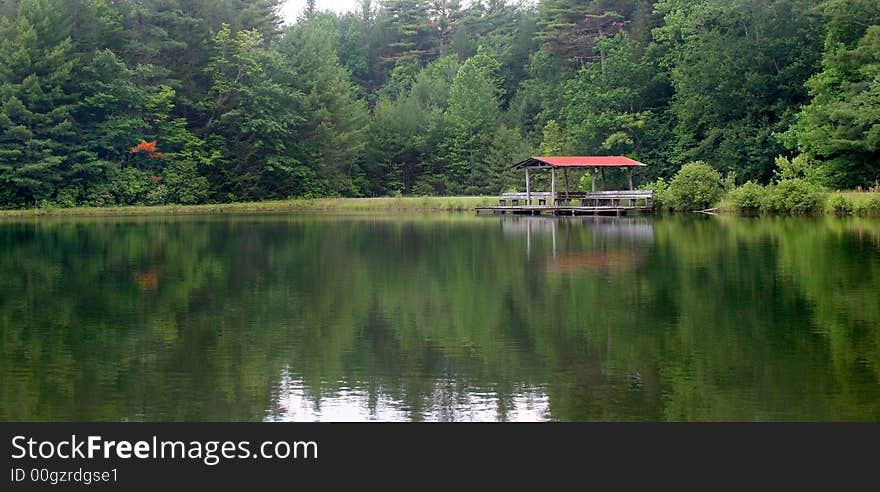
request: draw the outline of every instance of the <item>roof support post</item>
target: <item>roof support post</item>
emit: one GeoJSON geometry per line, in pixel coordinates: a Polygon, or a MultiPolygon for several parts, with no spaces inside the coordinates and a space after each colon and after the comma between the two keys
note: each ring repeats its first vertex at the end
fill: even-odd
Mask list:
{"type": "Polygon", "coordinates": [[[603,167],[601,170],[602,183],[603,191],[607,191],[607,185],[605,175],[605,171],[603,167]]]}
{"type": "Polygon", "coordinates": [[[634,188],[633,183],[633,173],[632,168],[627,168],[629,189],[631,192],[634,188]]]}
{"type": "Polygon", "coordinates": [[[591,188],[592,192],[596,192],[596,168],[594,167],[590,169],[591,177],[591,188]]]}
{"type": "Polygon", "coordinates": [[[555,167],[551,169],[551,197],[550,204],[551,206],[555,205],[556,201],[556,169],[555,167]]]}
{"type": "Polygon", "coordinates": [[[568,200],[569,198],[569,191],[568,176],[568,172],[567,168],[563,168],[564,179],[565,195],[565,199],[568,200]]]}
{"type": "Polygon", "coordinates": [[[530,183],[529,169],[525,167],[526,189],[526,206],[531,205],[530,183]]]}

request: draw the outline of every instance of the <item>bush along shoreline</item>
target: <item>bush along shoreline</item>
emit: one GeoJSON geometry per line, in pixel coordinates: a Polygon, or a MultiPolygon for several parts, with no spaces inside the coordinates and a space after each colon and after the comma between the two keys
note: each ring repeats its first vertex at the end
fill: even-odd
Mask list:
{"type": "Polygon", "coordinates": [[[686,164],[668,181],[661,178],[643,187],[655,191],[655,206],[657,211],[686,212],[706,212],[745,215],[840,215],[880,216],[880,192],[875,189],[871,191],[831,191],[823,184],[826,179],[809,161],[804,155],[790,160],[784,156],[776,159],[777,169],[771,184],[763,185],[750,180],[736,187],[734,175],[725,176],[705,162],[699,161],[686,164]]]}

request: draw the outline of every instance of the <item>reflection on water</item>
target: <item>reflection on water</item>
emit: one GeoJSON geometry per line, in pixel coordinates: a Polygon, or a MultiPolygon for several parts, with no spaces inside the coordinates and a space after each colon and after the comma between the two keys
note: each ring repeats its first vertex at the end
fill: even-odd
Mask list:
{"type": "Polygon", "coordinates": [[[880,420],[880,221],[865,219],[756,219],[671,217],[597,218],[434,216],[317,216],[42,219],[0,222],[0,420],[428,420],[580,421],[595,420],[880,420]]]}
{"type": "MultiPolygon", "coordinates": [[[[312,421],[335,422],[368,421],[403,421],[412,419],[412,409],[381,393],[371,393],[361,388],[351,388],[343,384],[331,394],[325,394],[317,397],[311,396],[307,386],[288,371],[283,370],[278,388],[276,407],[267,412],[266,421],[312,421]]],[[[538,390],[530,389],[514,395],[506,401],[498,393],[482,391],[478,388],[457,388],[455,381],[441,380],[435,382],[430,405],[418,420],[440,422],[465,421],[495,421],[536,422],[549,420],[549,406],[547,396],[538,390]]]]}

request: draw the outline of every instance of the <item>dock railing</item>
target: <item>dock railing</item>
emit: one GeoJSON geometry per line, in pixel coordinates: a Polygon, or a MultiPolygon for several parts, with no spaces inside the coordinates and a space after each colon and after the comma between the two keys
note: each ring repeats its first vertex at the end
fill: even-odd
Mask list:
{"type": "Polygon", "coordinates": [[[521,204],[526,206],[533,205],[547,205],[548,201],[551,199],[552,193],[546,192],[534,192],[528,194],[524,192],[513,192],[511,193],[503,193],[499,200],[499,205],[504,206],[516,206],[521,204]],[[527,203],[530,197],[532,203],[527,203]]]}
{"type": "Polygon", "coordinates": [[[638,205],[648,208],[653,207],[654,194],[652,190],[624,190],[622,191],[609,191],[556,193],[555,199],[550,192],[536,192],[528,194],[523,192],[503,193],[499,200],[499,205],[504,206],[537,206],[547,205],[555,207],[634,207],[638,205]],[[528,203],[529,194],[532,202],[528,203]],[[624,201],[628,202],[625,206],[624,201]]]}
{"type": "Polygon", "coordinates": [[[554,205],[561,206],[600,207],[602,206],[619,207],[626,206],[633,207],[639,205],[649,208],[653,207],[654,193],[652,190],[623,190],[619,191],[604,191],[590,192],[558,193],[554,205]],[[625,206],[624,201],[628,202],[625,206]]]}
{"type": "Polygon", "coordinates": [[[489,211],[503,214],[505,213],[538,215],[544,213],[550,213],[556,215],[611,214],[624,215],[632,211],[649,212],[653,211],[654,203],[654,193],[650,190],[626,190],[622,191],[578,192],[563,192],[554,194],[545,192],[525,193],[520,192],[508,193],[503,193],[499,200],[499,205],[474,207],[476,212],[489,211]]]}

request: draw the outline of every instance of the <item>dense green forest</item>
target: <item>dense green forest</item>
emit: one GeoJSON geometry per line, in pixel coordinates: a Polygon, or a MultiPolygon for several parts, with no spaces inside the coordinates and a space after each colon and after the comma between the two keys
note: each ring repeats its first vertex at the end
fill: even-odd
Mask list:
{"type": "Polygon", "coordinates": [[[339,14],[308,8],[293,25],[283,26],[278,14],[279,0],[0,0],[0,207],[198,203],[327,196],[438,195],[497,193],[520,185],[508,166],[531,154],[624,154],[649,164],[640,181],[672,176],[685,162],[704,161],[737,183],[771,181],[781,156],[797,162],[826,185],[839,188],[871,187],[880,179],[880,4],[874,0],[551,0],[518,3],[500,0],[364,0],[359,12],[339,14]]]}

